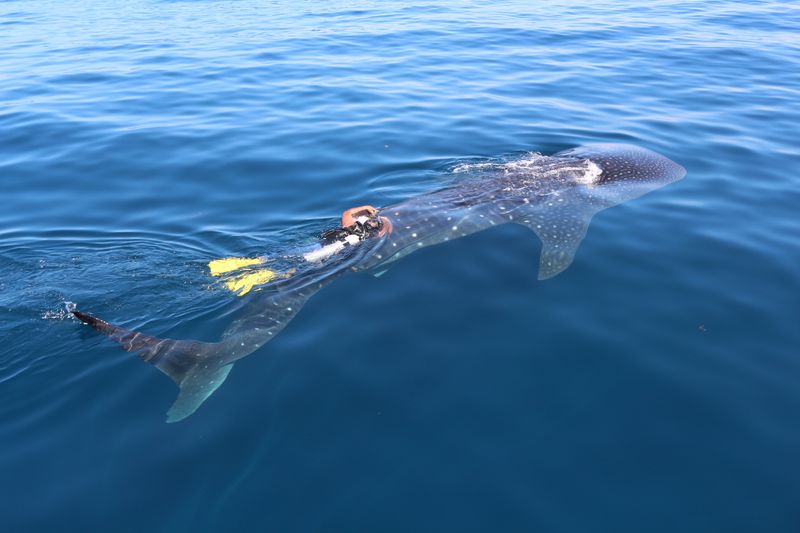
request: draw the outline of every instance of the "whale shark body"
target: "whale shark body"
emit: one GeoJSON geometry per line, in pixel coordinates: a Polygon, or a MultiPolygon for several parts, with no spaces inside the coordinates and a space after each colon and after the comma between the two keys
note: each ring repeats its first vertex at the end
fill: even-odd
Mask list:
{"type": "Polygon", "coordinates": [[[538,279],[550,278],[565,270],[572,262],[594,214],[602,210],[635,198],[682,178],[686,170],[664,156],[638,146],[619,144],[593,144],[575,148],[549,156],[530,154],[500,161],[466,164],[454,167],[454,181],[441,189],[381,208],[378,213],[390,222],[392,231],[378,238],[364,241],[347,251],[287,279],[278,280],[249,295],[241,316],[228,327],[218,342],[163,339],[124,329],[77,310],[72,311],[76,317],[117,342],[126,351],[135,353],[170,377],[180,389],[177,399],[167,413],[167,422],[179,421],[192,414],[224,381],[236,361],[256,351],[281,331],[310,297],[330,282],[349,272],[366,271],[380,274],[393,262],[419,249],[458,238],[505,223],[519,224],[530,228],[542,242],[538,279]]]}

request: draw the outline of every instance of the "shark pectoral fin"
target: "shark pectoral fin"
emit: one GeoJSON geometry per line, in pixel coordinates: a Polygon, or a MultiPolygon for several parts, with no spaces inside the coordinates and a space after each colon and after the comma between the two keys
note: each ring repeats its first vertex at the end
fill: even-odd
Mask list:
{"type": "Polygon", "coordinates": [[[197,409],[226,379],[233,365],[232,363],[227,365],[210,367],[196,366],[189,370],[179,385],[180,390],[177,398],[167,413],[166,421],[170,423],[179,421],[193,414],[197,409]]]}
{"type": "Polygon", "coordinates": [[[573,261],[577,248],[577,244],[572,247],[563,247],[559,248],[559,245],[553,245],[545,244],[541,252],[538,279],[543,280],[551,278],[557,275],[568,268],[573,261]]]}
{"type": "Polygon", "coordinates": [[[549,279],[557,275],[569,267],[581,242],[586,234],[593,213],[572,212],[567,205],[560,209],[533,213],[516,222],[529,228],[541,239],[542,247],[538,276],[539,280],[549,279]]]}

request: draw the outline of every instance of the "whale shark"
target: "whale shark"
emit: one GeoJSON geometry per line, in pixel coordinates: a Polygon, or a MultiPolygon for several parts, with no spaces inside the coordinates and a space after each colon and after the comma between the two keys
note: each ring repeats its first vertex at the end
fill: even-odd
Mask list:
{"type": "Polygon", "coordinates": [[[190,416],[225,381],[235,362],[255,352],[279,333],[300,310],[309,298],[329,283],[348,273],[364,271],[380,275],[394,262],[420,249],[469,235],[498,225],[511,223],[528,227],[542,242],[537,278],[542,280],[554,277],[569,267],[594,215],[600,211],[636,198],[683,178],[685,169],[666,157],[648,149],[628,144],[588,144],[547,156],[533,153],[489,161],[463,163],[452,168],[452,181],[440,188],[375,210],[375,215],[391,229],[369,239],[352,239],[352,246],[340,247],[343,251],[315,261],[293,275],[275,279],[249,294],[239,317],[226,328],[218,341],[164,339],[119,327],[76,309],[70,309],[74,316],[118,343],[123,350],[134,353],[171,378],[179,386],[179,393],[166,415],[166,422],[175,422],[190,416]]]}

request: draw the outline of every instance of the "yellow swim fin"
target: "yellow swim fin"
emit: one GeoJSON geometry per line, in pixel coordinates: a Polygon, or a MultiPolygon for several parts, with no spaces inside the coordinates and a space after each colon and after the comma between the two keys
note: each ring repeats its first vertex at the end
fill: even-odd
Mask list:
{"type": "Polygon", "coordinates": [[[212,276],[219,276],[225,273],[240,269],[241,267],[256,265],[264,263],[264,259],[260,257],[254,258],[249,258],[234,257],[230,258],[224,258],[210,261],[208,264],[209,269],[212,276]]]}
{"type": "MultiPolygon", "coordinates": [[[[285,279],[294,274],[295,268],[285,272],[280,272],[266,268],[256,269],[246,268],[245,273],[235,274],[222,281],[225,287],[239,296],[243,296],[256,286],[265,284],[276,279],[285,279]]],[[[266,262],[265,257],[248,258],[235,257],[214,260],[207,263],[212,276],[221,276],[244,268],[262,264],[266,262]]]]}
{"type": "Polygon", "coordinates": [[[274,271],[267,269],[261,269],[230,279],[224,283],[225,287],[239,296],[242,296],[247,293],[255,286],[267,283],[280,276],[287,277],[274,271]]]}

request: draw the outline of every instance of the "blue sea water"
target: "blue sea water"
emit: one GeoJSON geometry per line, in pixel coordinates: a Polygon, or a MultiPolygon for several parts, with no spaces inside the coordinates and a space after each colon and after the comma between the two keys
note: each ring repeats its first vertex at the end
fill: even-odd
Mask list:
{"type": "Polygon", "coordinates": [[[431,531],[800,532],[800,149],[800,10],[795,2],[674,1],[640,2],[317,1],[20,1],[0,1],[0,514],[3,531],[431,531]],[[686,179],[596,216],[571,268],[551,281],[535,281],[540,243],[526,228],[507,225],[410,255],[378,279],[362,273],[343,278],[317,294],[279,337],[237,365],[224,385],[189,420],[167,425],[163,416],[178,390],[164,375],[65,314],[65,300],[118,324],[164,337],[214,339],[235,314],[238,299],[214,283],[204,267],[210,258],[261,253],[290,236],[332,222],[347,206],[388,204],[436,188],[454,162],[528,151],[548,154],[587,142],[626,142],[656,150],[687,168],[686,179]]]}

